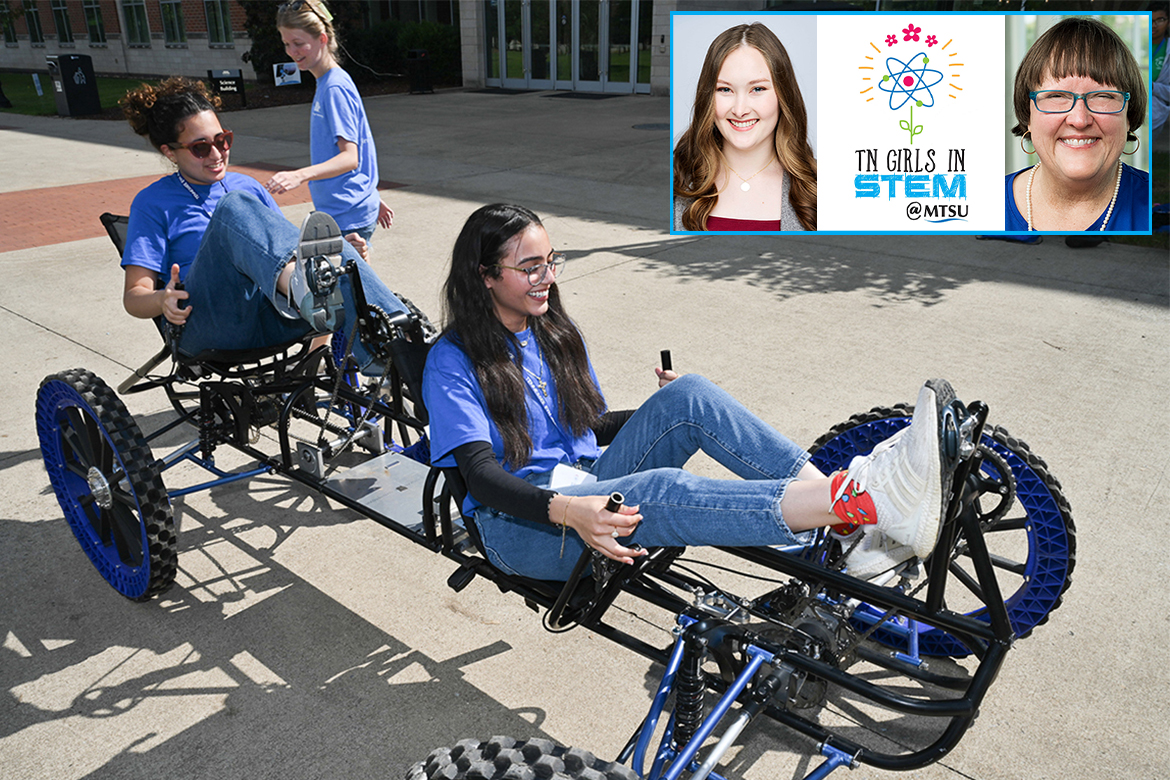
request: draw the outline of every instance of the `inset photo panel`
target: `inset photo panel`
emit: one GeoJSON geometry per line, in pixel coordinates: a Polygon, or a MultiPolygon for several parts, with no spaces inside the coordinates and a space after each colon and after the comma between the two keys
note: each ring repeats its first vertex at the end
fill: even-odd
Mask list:
{"type": "Polygon", "coordinates": [[[817,16],[812,14],[767,14],[673,13],[671,17],[671,118],[672,164],[671,232],[713,231],[751,234],[817,230],[817,16]]]}

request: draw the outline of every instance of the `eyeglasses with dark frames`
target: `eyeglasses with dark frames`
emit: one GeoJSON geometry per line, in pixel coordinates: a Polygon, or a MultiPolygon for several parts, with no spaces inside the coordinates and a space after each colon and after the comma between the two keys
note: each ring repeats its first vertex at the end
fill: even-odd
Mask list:
{"type": "Polygon", "coordinates": [[[1130,93],[1113,90],[1099,90],[1083,94],[1062,90],[1029,91],[1029,97],[1039,112],[1051,114],[1060,114],[1072,111],[1078,99],[1082,100],[1087,110],[1095,114],[1118,114],[1124,110],[1130,98],[1130,93]]]}
{"type": "Polygon", "coordinates": [[[188,144],[172,143],[165,144],[172,149],[187,149],[196,159],[204,159],[210,155],[212,146],[218,149],[221,154],[226,154],[233,144],[233,131],[227,130],[216,135],[211,141],[205,140],[199,140],[188,144]]]}
{"type": "Polygon", "coordinates": [[[534,287],[542,283],[551,269],[555,278],[567,262],[567,257],[560,253],[552,253],[549,257],[549,262],[528,267],[512,266],[497,263],[492,266],[512,270],[526,274],[528,283],[534,287]]]}

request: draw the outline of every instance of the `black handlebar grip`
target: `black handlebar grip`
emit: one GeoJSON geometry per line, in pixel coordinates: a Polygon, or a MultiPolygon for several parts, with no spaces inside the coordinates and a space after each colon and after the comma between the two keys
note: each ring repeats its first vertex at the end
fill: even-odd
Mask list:
{"type": "Polygon", "coordinates": [[[672,363],[670,350],[661,350],[660,354],[661,366],[663,370],[672,370],[672,363]]]}
{"type": "Polygon", "coordinates": [[[624,503],[624,496],[618,492],[614,492],[610,496],[605,506],[606,510],[612,513],[617,513],[624,503]]]}

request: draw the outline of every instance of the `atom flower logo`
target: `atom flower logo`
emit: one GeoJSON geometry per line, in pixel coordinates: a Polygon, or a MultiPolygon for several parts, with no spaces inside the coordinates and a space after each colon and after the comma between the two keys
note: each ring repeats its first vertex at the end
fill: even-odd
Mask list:
{"type": "MultiPolygon", "coordinates": [[[[963,90],[956,82],[960,79],[964,63],[957,61],[958,51],[951,50],[954,39],[948,39],[934,56],[935,63],[925,50],[916,51],[906,60],[890,55],[884,56],[884,63],[870,55],[863,55],[867,63],[859,66],[862,76],[863,88],[860,93],[868,103],[876,98],[875,90],[888,95],[888,108],[896,112],[909,105],[909,118],[899,120],[899,127],[909,132],[912,145],[916,136],[923,132],[924,125],[914,123],[914,109],[933,108],[936,104],[935,89],[945,82],[945,87],[938,90],[947,92],[950,98],[956,99],[963,90]],[[878,78],[876,71],[880,65],[886,72],[878,78]]],[[[920,42],[922,28],[911,22],[901,30],[904,41],[920,42]]],[[[940,38],[934,34],[927,34],[924,41],[927,49],[937,46],[940,38]]],[[[897,34],[886,34],[885,39],[888,48],[899,42],[897,34]]],[[[869,46],[879,55],[883,51],[871,41],[869,46]]]]}

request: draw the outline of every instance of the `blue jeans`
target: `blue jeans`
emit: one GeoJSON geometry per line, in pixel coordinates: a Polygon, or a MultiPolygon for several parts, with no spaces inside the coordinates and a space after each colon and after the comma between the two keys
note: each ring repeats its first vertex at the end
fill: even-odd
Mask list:
{"type": "Polygon", "coordinates": [[[347,235],[351,233],[356,233],[368,243],[371,243],[372,236],[378,227],[377,222],[375,222],[363,228],[355,228],[347,231],[343,230],[343,234],[347,235]]]}
{"type": "MultiPolygon", "coordinates": [[[[642,405],[593,464],[583,464],[599,481],[556,489],[564,495],[605,495],[622,492],[628,505],[637,505],[644,519],[631,536],[621,538],[624,546],[637,542],[644,547],[711,545],[739,546],[786,545],[800,542],[781,517],[780,503],[789,484],[809,459],[808,453],[770,427],[716,385],[698,375],[685,375],[661,388],[642,405]],[[688,459],[700,449],[741,479],[717,479],[698,476],[681,469],[688,459]]],[[[489,560],[503,571],[539,579],[565,580],[586,545],[569,529],[561,557],[562,528],[524,520],[481,506],[474,514],[489,560]]],[[[528,481],[545,486],[549,475],[533,475],[528,481]]]]}
{"type": "MultiPolygon", "coordinates": [[[[300,238],[298,228],[251,194],[237,191],[226,194],[218,203],[184,283],[189,296],[187,304],[194,309],[181,331],[179,350],[190,357],[206,350],[244,350],[274,347],[302,338],[313,332],[305,320],[280,313],[290,311],[285,297],[276,291],[276,280],[294,253],[300,238]]],[[[342,264],[356,260],[366,301],[393,314],[407,309],[348,243],[343,241],[342,264]]],[[[357,311],[348,274],[341,275],[339,284],[346,313],[357,311]]],[[[354,345],[354,357],[364,369],[374,361],[368,347],[360,342],[354,345]]]]}

